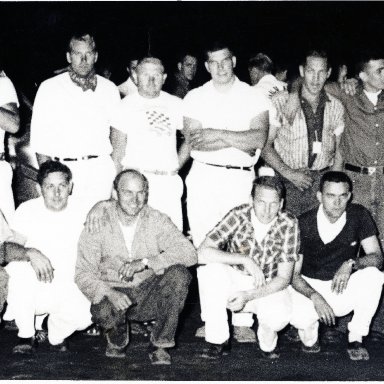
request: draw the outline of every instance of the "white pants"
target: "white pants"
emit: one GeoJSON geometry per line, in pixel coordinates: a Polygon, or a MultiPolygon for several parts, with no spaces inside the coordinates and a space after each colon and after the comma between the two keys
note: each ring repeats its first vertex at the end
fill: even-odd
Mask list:
{"type": "Polygon", "coordinates": [[[156,175],[152,173],[143,172],[147,178],[149,183],[149,189],[148,204],[152,207],[168,215],[173,222],[179,229],[181,232],[183,229],[183,221],[182,214],[181,199],[183,192],[183,182],[179,175],[156,175]]]}
{"type": "MultiPolygon", "coordinates": [[[[320,293],[331,307],[337,317],[341,317],[353,311],[354,313],[351,321],[348,325],[349,332],[360,337],[368,335],[371,321],[377,309],[384,280],[384,274],[374,267],[367,267],[352,274],[350,278],[346,290],[341,294],[337,294],[331,291],[332,280],[325,281],[304,277],[307,282],[318,292],[320,293]]],[[[292,313],[291,324],[298,329],[299,335],[303,343],[307,346],[311,346],[316,343],[318,336],[318,315],[311,300],[290,287],[290,293],[292,301],[292,313]]]]}
{"type": "Polygon", "coordinates": [[[19,330],[18,336],[24,338],[29,338],[34,336],[35,332],[35,315],[39,315],[48,314],[48,337],[50,344],[56,345],[62,342],[75,331],[87,328],[91,323],[90,303],[78,288],[74,282],[53,281],[52,283],[47,283],[39,282],[34,271],[29,262],[23,262],[19,261],[9,263],[5,268],[9,276],[8,296],[7,300],[12,308],[12,313],[19,330]]]}
{"type": "MultiPolygon", "coordinates": [[[[228,265],[213,263],[198,268],[198,276],[201,305],[205,315],[205,338],[208,343],[221,344],[229,339],[229,332],[227,308],[227,302],[230,295],[236,292],[249,290],[254,288],[252,277],[244,274],[228,265]]],[[[264,352],[269,352],[275,349],[277,342],[277,332],[284,328],[289,322],[291,311],[290,298],[287,289],[278,292],[259,299],[252,300],[247,303],[242,312],[257,315],[259,325],[257,333],[260,347],[264,352]]]]}
{"type": "Polygon", "coordinates": [[[13,173],[11,165],[5,161],[0,161],[0,209],[9,224],[11,220],[15,211],[14,198],[12,188],[12,181],[13,173]]]}
{"type": "Polygon", "coordinates": [[[187,206],[189,223],[193,240],[195,246],[198,247],[205,238],[206,234],[234,207],[249,202],[253,182],[255,175],[253,170],[249,171],[228,169],[221,167],[210,166],[194,160],[192,166],[186,180],[187,190],[187,206]]]}
{"type": "Polygon", "coordinates": [[[116,169],[110,156],[100,156],[97,158],[75,161],[61,161],[71,169],[73,177],[73,190],[72,194],[74,200],[79,200],[86,211],[89,211],[98,201],[110,199],[113,185],[113,181],[116,175],[116,169]]]}

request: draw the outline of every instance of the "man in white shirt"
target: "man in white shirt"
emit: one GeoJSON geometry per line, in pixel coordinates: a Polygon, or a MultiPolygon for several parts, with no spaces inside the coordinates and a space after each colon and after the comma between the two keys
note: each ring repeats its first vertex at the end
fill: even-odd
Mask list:
{"type": "Polygon", "coordinates": [[[125,169],[129,168],[139,170],[147,177],[151,191],[148,203],[153,207],[167,214],[181,231],[182,229],[182,219],[181,198],[183,191],[183,184],[178,172],[186,158],[182,154],[178,155],[176,145],[176,131],[182,129],[182,121],[181,100],[177,97],[169,94],[161,90],[166,78],[162,62],[158,58],[148,57],[141,60],[133,74],[138,86],[138,92],[128,96],[122,100],[112,124],[120,132],[119,145],[116,158],[121,168],[125,169]]]}
{"type": "MultiPolygon", "coordinates": [[[[187,208],[190,227],[194,245],[199,246],[208,232],[231,208],[248,202],[254,177],[254,166],[265,143],[268,133],[268,100],[254,92],[250,86],[237,78],[234,72],[236,58],[227,45],[216,43],[206,51],[205,67],[213,79],[200,87],[190,91],[183,100],[184,108],[184,122],[187,140],[182,148],[188,146],[194,161],[186,180],[187,188],[187,208]]],[[[247,314],[239,314],[233,317],[233,323],[244,330],[252,325],[252,318],[247,314]]],[[[244,338],[253,342],[254,334],[252,330],[252,336],[244,338]]]]}
{"type": "Polygon", "coordinates": [[[11,166],[5,159],[5,147],[6,149],[5,136],[5,132],[16,133],[19,129],[19,114],[18,109],[19,103],[15,89],[10,79],[6,76],[4,72],[0,70],[0,181],[0,209],[7,220],[11,220],[13,214],[15,209],[12,187],[12,178],[13,174],[11,166]]]}
{"type": "Polygon", "coordinates": [[[133,74],[135,71],[139,60],[136,58],[132,58],[131,60],[130,58],[128,65],[126,69],[129,75],[127,80],[119,85],[118,87],[120,94],[121,98],[123,98],[131,94],[136,93],[137,93],[137,86],[133,78],[133,74]]]}
{"type": "Polygon", "coordinates": [[[7,300],[18,329],[18,341],[13,349],[13,353],[31,353],[35,346],[35,315],[49,314],[48,321],[48,339],[52,349],[59,352],[67,351],[65,339],[77,330],[86,329],[91,323],[90,303],[78,288],[74,281],[75,269],[77,254],[77,244],[83,225],[86,212],[69,197],[72,187],[71,172],[66,165],[54,161],[47,161],[41,165],[38,175],[38,181],[41,188],[42,197],[30,200],[20,205],[16,211],[11,226],[15,234],[12,241],[26,247],[26,253],[35,253],[46,256],[50,263],[41,277],[35,273],[33,264],[25,261],[18,261],[10,262],[5,268],[9,276],[8,295],[7,300]]]}
{"type": "Polygon", "coordinates": [[[36,95],[33,111],[31,126],[31,147],[36,152],[38,163],[42,164],[46,160],[52,159],[63,162],[71,169],[75,186],[73,192],[74,198],[79,199],[88,210],[97,201],[109,198],[112,188],[112,184],[116,171],[111,156],[114,144],[114,131],[111,127],[110,121],[114,110],[120,99],[117,87],[110,81],[96,74],[95,67],[98,55],[93,37],[87,33],[74,36],[70,39],[67,55],[67,60],[70,65],[68,71],[47,80],[42,83],[36,95]]]}

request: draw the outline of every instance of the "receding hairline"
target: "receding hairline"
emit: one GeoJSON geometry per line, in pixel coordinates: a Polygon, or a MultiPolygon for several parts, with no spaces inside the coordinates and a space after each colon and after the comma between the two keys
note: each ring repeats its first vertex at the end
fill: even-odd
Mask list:
{"type": "Polygon", "coordinates": [[[69,41],[68,46],[68,51],[71,51],[73,48],[73,43],[76,41],[88,43],[92,48],[94,50],[96,50],[96,45],[94,37],[89,34],[85,34],[81,36],[72,36],[69,41]]]}
{"type": "Polygon", "coordinates": [[[163,64],[161,60],[157,58],[148,57],[146,58],[141,59],[143,60],[139,60],[136,69],[136,71],[139,71],[140,67],[146,64],[152,64],[160,67],[163,74],[165,71],[165,69],[163,64]]]}

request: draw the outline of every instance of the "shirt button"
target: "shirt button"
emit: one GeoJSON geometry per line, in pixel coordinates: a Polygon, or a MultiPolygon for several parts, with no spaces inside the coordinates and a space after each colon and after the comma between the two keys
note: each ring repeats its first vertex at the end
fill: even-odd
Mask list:
{"type": "Polygon", "coordinates": [[[375,127],[378,128],[379,126],[379,124],[375,124],[375,127]]]}
{"type": "Polygon", "coordinates": [[[379,161],[374,161],[375,166],[378,162],[379,161]]]}
{"type": "Polygon", "coordinates": [[[378,142],[376,142],[376,146],[377,146],[381,143],[378,142]]]}
{"type": "Polygon", "coordinates": [[[377,109],[376,105],[374,108],[375,112],[377,109]]]}

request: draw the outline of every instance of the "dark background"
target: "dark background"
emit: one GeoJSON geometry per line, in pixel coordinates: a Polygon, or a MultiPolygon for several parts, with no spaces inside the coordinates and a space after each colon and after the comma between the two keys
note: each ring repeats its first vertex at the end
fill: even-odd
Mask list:
{"type": "MultiPolygon", "coordinates": [[[[351,63],[359,50],[369,44],[383,45],[384,40],[383,29],[384,3],[378,2],[191,2],[173,1],[169,2],[30,2],[0,3],[0,58],[7,73],[15,84],[29,87],[52,75],[52,71],[66,65],[65,50],[69,34],[75,30],[91,29],[96,34],[99,53],[99,64],[108,64],[112,69],[112,80],[119,84],[126,79],[125,65],[128,57],[133,54],[145,54],[150,50],[152,54],[161,56],[169,73],[175,69],[177,53],[184,48],[195,49],[200,56],[206,42],[218,39],[228,41],[232,46],[238,58],[238,76],[247,82],[246,61],[252,53],[262,51],[270,54],[274,60],[288,62],[292,73],[296,71],[302,52],[311,47],[320,47],[328,51],[334,63],[344,62],[351,63]]],[[[200,82],[207,80],[205,70],[200,70],[198,76],[200,82]]]]}

